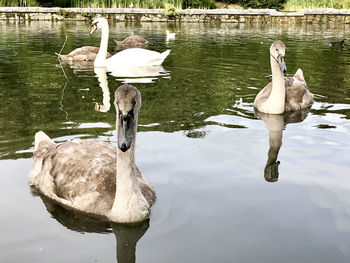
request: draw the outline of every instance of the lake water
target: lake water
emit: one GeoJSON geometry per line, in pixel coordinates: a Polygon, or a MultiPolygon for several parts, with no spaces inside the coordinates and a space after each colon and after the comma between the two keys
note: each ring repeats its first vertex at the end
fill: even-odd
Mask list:
{"type": "Polygon", "coordinates": [[[0,262],[117,262],[158,262],[350,262],[350,48],[331,47],[327,44],[330,40],[350,37],[350,25],[313,25],[309,24],[279,25],[226,24],[218,25],[190,24],[110,24],[109,52],[115,52],[112,38],[122,39],[132,33],[144,36],[150,43],[147,48],[161,52],[171,48],[170,54],[157,74],[147,73],[147,79],[122,74],[115,76],[60,65],[54,53],[59,52],[67,34],[68,38],[63,54],[83,45],[99,45],[100,34],[88,35],[90,24],[81,22],[62,23],[42,22],[20,23],[0,21],[0,92],[1,96],[0,127],[0,262]],[[33,139],[36,131],[43,130],[58,143],[73,138],[96,138],[115,144],[115,111],[112,103],[108,112],[108,101],[114,99],[114,91],[124,81],[134,82],[142,94],[142,104],[137,137],[136,164],[155,188],[158,196],[149,221],[137,226],[111,225],[80,217],[34,194],[29,187],[29,175],[32,165],[33,139]],[[253,101],[257,92],[267,84],[265,77],[270,74],[268,46],[276,39],[282,40],[287,45],[286,60],[289,75],[294,73],[298,67],[302,68],[315,102],[310,111],[298,116],[271,117],[254,115],[253,101]],[[178,33],[175,40],[165,41],[165,29],[178,33]],[[107,112],[94,111],[94,102],[99,102],[107,112]]]}

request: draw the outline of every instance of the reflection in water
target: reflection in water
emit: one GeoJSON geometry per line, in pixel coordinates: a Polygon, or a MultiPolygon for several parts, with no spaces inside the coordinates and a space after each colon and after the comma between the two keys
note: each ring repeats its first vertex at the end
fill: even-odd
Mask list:
{"type": "Polygon", "coordinates": [[[137,243],[145,233],[149,227],[149,219],[139,223],[133,224],[121,224],[98,221],[76,212],[64,208],[46,197],[41,195],[32,187],[32,193],[41,197],[42,200],[48,211],[57,221],[68,229],[78,232],[91,233],[111,233],[111,228],[117,239],[116,251],[117,263],[132,263],[136,262],[136,247],[137,243]]]}
{"type": "Polygon", "coordinates": [[[59,102],[60,105],[59,110],[63,112],[65,115],[65,119],[68,120],[69,120],[69,117],[68,112],[63,109],[64,107],[63,102],[65,90],[67,86],[68,82],[66,82],[62,90],[61,98],[59,102]]]}
{"type": "MultiPolygon", "coordinates": [[[[153,66],[131,67],[117,67],[110,71],[110,74],[115,77],[122,78],[117,80],[127,83],[152,83],[160,77],[169,78],[171,72],[165,70],[163,66],[159,65],[160,66],[153,66]]],[[[60,65],[57,65],[60,67],[65,64],[70,66],[74,71],[75,73],[83,71],[94,71],[98,77],[100,77],[99,72],[95,72],[103,69],[105,73],[107,68],[95,68],[92,61],[73,61],[75,62],[69,61],[60,61],[60,65]]]]}
{"type": "Polygon", "coordinates": [[[103,95],[103,97],[102,106],[99,102],[95,102],[95,110],[101,112],[108,112],[110,108],[110,94],[108,86],[108,80],[106,72],[106,68],[101,68],[95,67],[94,70],[99,82],[99,86],[101,87],[103,95]]]}
{"type": "Polygon", "coordinates": [[[138,224],[129,225],[123,224],[112,224],[113,231],[116,236],[117,240],[117,263],[131,263],[136,262],[136,245],[137,243],[149,228],[149,219],[138,224]]]}
{"type": "Polygon", "coordinates": [[[264,176],[266,181],[270,182],[274,182],[278,181],[279,174],[278,167],[281,162],[277,161],[279,151],[282,144],[283,130],[285,126],[289,123],[295,123],[302,122],[307,116],[311,108],[309,108],[298,111],[290,112],[286,112],[283,114],[268,114],[260,112],[255,109],[255,115],[264,121],[269,132],[269,146],[268,157],[264,171],[264,176]]]}
{"type": "Polygon", "coordinates": [[[157,79],[160,77],[167,77],[171,74],[163,68],[164,67],[160,65],[158,66],[153,66],[131,67],[116,67],[110,72],[112,76],[120,78],[120,77],[124,79],[117,79],[125,83],[152,83],[157,79]]]}
{"type": "Polygon", "coordinates": [[[94,68],[93,61],[67,61],[61,60],[63,61],[60,61],[62,65],[68,65],[75,71],[92,71],[94,68]]]}

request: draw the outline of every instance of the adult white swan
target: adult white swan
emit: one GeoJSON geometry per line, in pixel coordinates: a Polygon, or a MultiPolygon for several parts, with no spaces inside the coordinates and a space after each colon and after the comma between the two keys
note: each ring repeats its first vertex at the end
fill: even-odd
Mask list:
{"type": "Polygon", "coordinates": [[[161,65],[170,52],[170,50],[160,53],[153,51],[140,48],[132,48],[121,51],[111,57],[107,59],[107,52],[109,33],[109,28],[107,20],[104,18],[97,18],[93,20],[90,35],[98,29],[101,29],[102,33],[100,47],[99,51],[95,59],[94,64],[95,67],[106,67],[108,71],[112,70],[116,67],[127,67],[150,66],[161,65]]]}
{"type": "Polygon", "coordinates": [[[41,193],[65,207],[110,221],[128,223],[143,221],[149,216],[151,206],[155,201],[156,195],[154,190],[147,180],[140,172],[136,166],[134,160],[135,141],[138,115],[141,104],[141,95],[136,88],[125,83],[117,89],[115,94],[117,148],[99,140],[85,140],[75,139],[59,145],[55,143],[44,133],[40,131],[35,136],[34,166],[30,175],[31,184],[37,188],[41,193]]]}
{"type": "Polygon", "coordinates": [[[295,77],[283,77],[287,69],[284,59],[285,53],[285,46],[282,41],[276,40],[270,47],[270,59],[272,74],[272,83],[270,83],[258,93],[254,101],[254,107],[261,112],[273,114],[280,114],[286,111],[293,111],[303,109],[309,107],[313,102],[313,96],[309,91],[301,69],[298,69],[294,76],[295,77]]]}

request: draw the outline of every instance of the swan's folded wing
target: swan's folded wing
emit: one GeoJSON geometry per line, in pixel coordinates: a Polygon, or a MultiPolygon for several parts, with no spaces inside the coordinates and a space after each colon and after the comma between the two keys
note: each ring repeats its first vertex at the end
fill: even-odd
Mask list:
{"type": "Polygon", "coordinates": [[[293,111],[302,109],[310,106],[313,102],[313,97],[311,93],[309,91],[306,83],[299,80],[295,78],[289,78],[288,86],[287,84],[286,87],[286,97],[285,99],[286,103],[285,107],[285,111],[293,111]]]}
{"type": "Polygon", "coordinates": [[[90,46],[85,46],[78,48],[72,51],[67,55],[71,56],[75,56],[80,54],[89,53],[93,53],[97,54],[99,50],[99,48],[98,47],[90,46]]]}
{"type": "Polygon", "coordinates": [[[155,191],[151,184],[149,182],[142,174],[136,166],[136,173],[139,185],[142,193],[145,198],[150,206],[154,205],[153,204],[156,200],[156,196],[155,191]]]}
{"type": "Polygon", "coordinates": [[[114,200],[115,188],[116,160],[116,152],[114,147],[104,142],[93,140],[73,140],[60,145],[44,160],[43,167],[43,171],[46,171],[47,175],[52,177],[53,185],[53,197],[56,199],[63,199],[71,203],[72,207],[86,208],[87,211],[95,212],[95,210],[105,209],[112,206],[114,200]]]}

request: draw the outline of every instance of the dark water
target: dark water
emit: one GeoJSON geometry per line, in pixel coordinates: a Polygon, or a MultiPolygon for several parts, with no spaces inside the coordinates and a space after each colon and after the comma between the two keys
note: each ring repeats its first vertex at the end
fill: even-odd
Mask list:
{"type": "MultiPolygon", "coordinates": [[[[53,23],[49,22],[11,23],[0,21],[0,92],[1,96],[0,127],[0,210],[0,262],[116,262],[133,262],[135,255],[138,262],[350,262],[350,42],[343,49],[326,45],[329,40],[350,37],[349,25],[242,25],[164,24],[112,24],[110,32],[110,51],[114,52],[113,38],[122,39],[131,33],[140,34],[150,41],[149,48],[160,52],[171,49],[171,53],[163,64],[164,70],[156,77],[148,75],[150,83],[135,83],[142,95],[142,105],[139,122],[135,163],[155,187],[158,197],[149,221],[137,226],[110,225],[83,218],[35,195],[28,185],[32,163],[33,139],[36,131],[43,130],[58,143],[73,138],[97,138],[115,144],[114,130],[115,112],[112,103],[109,112],[94,111],[94,102],[103,103],[102,93],[114,100],[114,90],[127,78],[108,75],[108,87],[100,84],[94,71],[74,69],[65,64],[62,70],[54,53],[60,50],[67,34],[68,38],[63,54],[81,45],[99,45],[99,35],[88,36],[89,23],[53,23]],[[286,61],[289,73],[293,74],[298,67],[302,68],[310,90],[315,96],[315,102],[310,111],[297,116],[285,116],[281,118],[255,117],[253,107],[253,100],[258,91],[267,84],[265,77],[270,74],[268,47],[276,39],[281,39],[287,46],[286,61]],[[165,41],[165,32],[167,28],[177,33],[175,40],[165,41]]],[[[132,77],[132,83],[141,81],[132,77]]]]}

